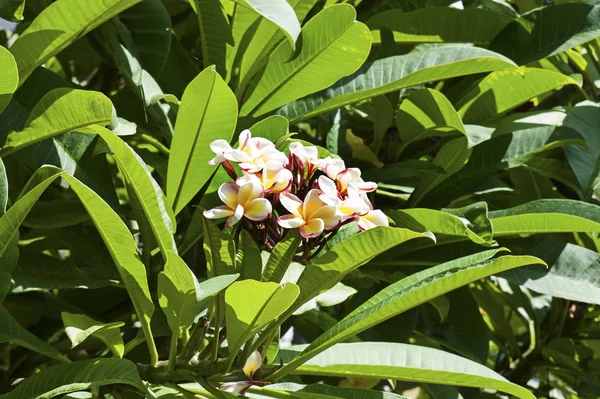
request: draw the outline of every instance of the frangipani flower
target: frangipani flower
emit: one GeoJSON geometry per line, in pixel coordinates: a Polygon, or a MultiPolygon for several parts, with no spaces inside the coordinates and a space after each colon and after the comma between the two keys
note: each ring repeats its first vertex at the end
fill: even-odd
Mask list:
{"type": "Polygon", "coordinates": [[[226,160],[237,162],[241,169],[249,173],[256,173],[262,171],[268,161],[277,161],[283,165],[287,165],[287,158],[284,153],[276,149],[275,145],[267,139],[261,138],[252,138],[250,130],[246,129],[240,133],[239,140],[239,147],[235,150],[224,140],[217,140],[211,143],[211,150],[217,154],[208,164],[215,165],[223,162],[226,160]]]}
{"type": "Polygon", "coordinates": [[[274,193],[275,194],[280,193],[288,188],[293,177],[292,172],[284,167],[285,166],[276,161],[270,161],[266,163],[261,175],[261,182],[266,192],[274,193]]]}
{"type": "Polygon", "coordinates": [[[262,185],[257,180],[242,181],[242,186],[235,183],[225,183],[218,189],[218,194],[224,205],[208,210],[204,211],[204,216],[210,219],[228,218],[226,225],[228,227],[236,224],[244,217],[254,221],[260,221],[266,219],[272,213],[272,205],[267,199],[263,198],[264,192],[262,185]]]}
{"type": "Polygon", "coordinates": [[[377,184],[373,182],[365,182],[361,177],[361,173],[360,169],[356,168],[348,168],[338,174],[336,178],[338,189],[343,195],[346,192],[347,188],[350,183],[354,185],[358,189],[363,192],[371,192],[377,189],[377,184]]]}
{"type": "Polygon", "coordinates": [[[336,159],[329,156],[325,158],[315,161],[315,165],[328,176],[331,180],[336,180],[338,174],[345,170],[346,168],[344,161],[340,159],[336,159]]]}
{"type": "Polygon", "coordinates": [[[254,351],[247,359],[243,368],[243,371],[246,376],[251,379],[256,371],[261,367],[262,363],[262,357],[259,351],[254,351]]]}
{"type": "Polygon", "coordinates": [[[319,161],[318,154],[318,150],[316,146],[305,146],[299,142],[292,142],[289,146],[290,153],[294,155],[304,163],[309,163],[314,164],[319,161]]]}
{"type": "Polygon", "coordinates": [[[357,218],[357,224],[360,230],[364,231],[380,226],[389,226],[389,221],[387,217],[381,210],[375,209],[376,210],[371,209],[367,214],[363,215],[359,215],[357,218]]]}
{"type": "Polygon", "coordinates": [[[279,217],[277,221],[280,226],[287,229],[298,228],[301,236],[307,239],[317,237],[325,230],[329,230],[334,228],[340,223],[341,219],[335,207],[328,205],[320,199],[321,190],[313,189],[307,193],[304,202],[294,195],[287,192],[283,192],[280,197],[281,204],[291,213],[279,217]]]}
{"type": "Polygon", "coordinates": [[[335,182],[326,176],[320,176],[318,180],[319,187],[322,192],[320,198],[328,205],[335,207],[342,217],[344,219],[358,215],[365,214],[370,210],[369,206],[362,197],[358,189],[351,183],[348,186],[346,199],[343,199],[339,193],[335,182]]]}

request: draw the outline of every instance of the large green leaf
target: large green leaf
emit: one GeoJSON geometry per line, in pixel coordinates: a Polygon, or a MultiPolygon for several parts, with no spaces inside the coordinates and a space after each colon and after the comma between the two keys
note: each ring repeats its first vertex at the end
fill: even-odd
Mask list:
{"type": "Polygon", "coordinates": [[[135,151],[116,135],[105,128],[94,126],[91,131],[98,134],[108,145],[111,149],[122,177],[136,197],[146,219],[157,241],[165,260],[167,251],[177,251],[176,245],[173,236],[175,229],[175,220],[171,208],[166,206],[163,192],[148,170],[147,166],[135,151]]]}
{"type": "Polygon", "coordinates": [[[293,48],[295,48],[295,42],[300,34],[301,28],[299,21],[292,6],[285,0],[235,0],[250,7],[259,14],[279,27],[290,42],[293,48]]]}
{"type": "Polygon", "coordinates": [[[179,213],[183,208],[200,190],[214,172],[214,168],[208,165],[208,161],[214,157],[209,147],[210,143],[217,139],[224,139],[229,142],[233,135],[237,121],[237,103],[234,95],[213,67],[209,67],[202,72],[188,85],[183,96],[177,118],[170,154],[167,175],[167,197],[175,213],[179,213]]]}
{"type": "MultiPolygon", "coordinates": [[[[440,136],[456,134],[466,136],[466,132],[460,117],[450,102],[441,92],[427,88],[414,91],[408,98],[403,101],[396,114],[396,122],[402,145],[401,149],[406,148],[411,142],[434,136],[440,136]]],[[[475,144],[470,142],[469,147],[475,144]]]]}
{"type": "Polygon", "coordinates": [[[568,3],[564,4],[555,4],[535,9],[521,16],[506,26],[494,39],[490,45],[491,49],[506,55],[521,65],[529,63],[558,53],[582,44],[600,36],[600,6],[581,3],[568,3]]]}
{"type": "Polygon", "coordinates": [[[41,340],[21,326],[14,318],[4,307],[0,305],[0,342],[4,343],[8,342],[14,344],[19,345],[47,356],[60,361],[68,361],[58,350],[41,340]]]}
{"type": "Polygon", "coordinates": [[[41,12],[15,42],[10,49],[16,60],[18,67],[20,80],[19,85],[23,83],[32,72],[36,68],[65,48],[76,39],[86,34],[99,25],[128,8],[139,2],[141,0],[99,0],[91,2],[83,2],[79,0],[61,0],[51,4],[41,12]]]}
{"type": "Polygon", "coordinates": [[[97,321],[83,314],[73,314],[62,311],[61,317],[65,326],[65,331],[71,342],[73,348],[80,344],[89,337],[93,336],[101,340],[108,346],[115,356],[121,358],[124,353],[124,343],[121,335],[120,328],[126,324],[122,322],[102,323],[97,321]]]}
{"type": "MultiPolygon", "coordinates": [[[[136,242],[128,228],[112,208],[97,194],[74,177],[65,174],[61,175],[70,185],[84,205],[108,249],[117,267],[122,280],[128,292],[142,327],[148,346],[155,351],[150,325],[150,321],[154,310],[154,306],[149,289],[145,266],[139,259],[136,242]]],[[[151,358],[151,362],[157,360],[151,358]]]]}
{"type": "Polygon", "coordinates": [[[388,319],[455,289],[493,274],[518,267],[533,264],[545,264],[540,259],[529,256],[507,256],[491,259],[501,249],[492,249],[433,267],[414,274],[399,281],[387,287],[357,308],[337,324],[311,343],[299,356],[277,372],[276,375],[284,375],[324,350],[388,319]]]}
{"type": "Polygon", "coordinates": [[[390,249],[407,241],[417,238],[424,238],[433,239],[431,234],[424,234],[401,228],[379,227],[355,235],[339,243],[326,253],[312,260],[305,269],[297,283],[301,291],[300,296],[294,305],[293,310],[295,310],[312,298],[324,291],[331,288],[349,273],[367,262],[374,257],[390,249]]]}
{"type": "Polygon", "coordinates": [[[287,283],[283,286],[277,283],[269,282],[260,282],[253,280],[245,280],[231,284],[225,293],[227,334],[229,349],[229,356],[234,357],[241,346],[263,327],[277,318],[292,306],[299,294],[299,287],[292,283],[287,283]]]}
{"type": "Polygon", "coordinates": [[[330,7],[320,12],[303,27],[300,38],[303,44],[299,48],[299,53],[294,56],[294,50],[289,41],[282,42],[272,53],[263,72],[249,87],[249,92],[241,108],[241,115],[259,116],[299,98],[323,89],[331,85],[341,78],[353,73],[362,65],[369,53],[371,45],[371,37],[367,27],[363,24],[355,21],[356,13],[353,7],[343,4],[330,7]]]}
{"type": "MultiPolygon", "coordinates": [[[[480,364],[437,349],[405,344],[376,342],[358,343],[339,344],[320,354],[295,370],[296,374],[345,377],[374,378],[386,378],[410,381],[494,389],[508,393],[522,399],[535,399],[535,396],[526,389],[510,382],[500,375],[480,364]]],[[[288,349],[281,349],[279,357],[285,362],[289,362],[304,348],[293,347],[288,349]]]]}
{"type": "Polygon", "coordinates": [[[493,243],[491,223],[487,217],[487,205],[484,201],[469,206],[465,215],[458,215],[451,213],[452,209],[443,211],[424,208],[416,208],[392,211],[388,211],[387,215],[392,218],[397,226],[407,228],[411,230],[424,232],[429,231],[436,234],[465,237],[478,244],[489,246],[493,243]]]}
{"type": "Polygon", "coordinates": [[[585,141],[586,147],[574,145],[565,146],[565,154],[569,164],[574,172],[583,195],[584,199],[589,200],[594,193],[600,176],[600,138],[595,132],[595,127],[600,120],[600,111],[599,104],[587,101],[578,104],[568,112],[561,125],[563,128],[572,129],[585,141]]]}
{"type": "Polygon", "coordinates": [[[365,64],[354,74],[337,82],[329,88],[284,106],[279,112],[285,116],[293,123],[357,102],[412,86],[439,80],[514,67],[514,63],[506,57],[493,52],[475,47],[462,45],[448,45],[436,47],[423,46],[406,55],[389,57],[365,64]]]}
{"type": "Polygon", "coordinates": [[[227,44],[233,44],[232,33],[221,3],[219,0],[189,0],[197,14],[200,31],[201,50],[203,66],[207,67],[214,64],[216,70],[225,77],[226,47],[227,44]]]}
{"type": "Polygon", "coordinates": [[[2,113],[8,104],[9,104],[13,94],[17,87],[19,77],[16,63],[11,53],[5,48],[0,46],[0,76],[3,76],[0,80],[0,113],[2,113]]]}
{"type": "Polygon", "coordinates": [[[0,154],[5,155],[64,133],[93,124],[106,125],[111,121],[113,109],[111,101],[101,93],[97,92],[63,88],[58,88],[49,92],[38,102],[28,118],[24,130],[10,133],[0,154]]]}
{"type": "Polygon", "coordinates": [[[445,181],[458,172],[463,168],[469,159],[472,149],[468,148],[468,140],[464,137],[451,140],[443,145],[436,155],[433,161],[434,165],[444,170],[443,174],[427,174],[423,176],[420,182],[410,196],[410,205],[414,206],[420,202],[427,194],[438,187],[445,181]]]}
{"type": "Polygon", "coordinates": [[[0,161],[0,217],[5,214],[8,203],[8,195],[9,197],[8,189],[9,191],[8,181],[4,164],[1,158],[0,161]]]}
{"type": "Polygon", "coordinates": [[[235,242],[231,239],[231,235],[218,229],[212,221],[202,216],[202,225],[204,233],[204,241],[203,245],[206,258],[207,274],[210,277],[234,273],[236,268],[235,259],[235,242]]]}
{"type": "Polygon", "coordinates": [[[576,245],[554,240],[539,239],[535,240],[509,241],[511,249],[515,252],[540,257],[548,263],[548,267],[536,266],[513,270],[501,274],[500,276],[534,291],[560,298],[581,302],[600,305],[600,285],[596,282],[600,280],[600,255],[596,252],[576,245]]]}
{"type": "MultiPolygon", "coordinates": [[[[268,60],[268,56],[273,50],[285,37],[282,30],[265,18],[262,18],[249,8],[236,6],[233,16],[232,26],[234,41],[233,46],[229,47],[227,52],[228,68],[228,74],[237,69],[238,81],[238,89],[236,94],[242,93],[247,86],[250,80],[268,60]]],[[[297,19],[302,22],[318,0],[287,0],[288,5],[292,6],[297,19]]]]}
{"type": "MultiPolygon", "coordinates": [[[[150,73],[153,77],[158,78],[167,60],[171,44],[172,34],[172,29],[170,16],[167,10],[160,0],[145,0],[118,14],[117,18],[120,23],[113,19],[117,29],[121,28],[120,24],[123,24],[131,37],[131,46],[142,67],[150,73]]],[[[124,33],[121,29],[120,34],[124,33]]]]}
{"type": "Polygon", "coordinates": [[[445,7],[434,8],[423,8],[408,12],[397,9],[388,10],[375,15],[366,22],[373,34],[374,42],[381,42],[380,28],[384,27],[393,32],[393,38],[396,43],[473,43],[477,45],[486,45],[514,18],[489,10],[472,8],[462,10],[445,7]]]}
{"type": "Polygon", "coordinates": [[[0,396],[3,399],[18,399],[25,398],[46,399],[73,392],[106,385],[119,384],[124,384],[132,386],[144,392],[145,387],[134,363],[125,359],[89,359],[47,368],[21,382],[13,391],[0,396]]]}
{"type": "Polygon", "coordinates": [[[178,335],[186,332],[192,325],[205,304],[206,300],[215,295],[227,287],[239,277],[237,274],[218,276],[199,283],[196,277],[186,264],[177,254],[170,252],[163,272],[159,274],[158,280],[159,302],[166,316],[170,327],[174,334],[178,335]]]}
{"type": "Polygon", "coordinates": [[[290,232],[287,237],[275,245],[270,254],[262,274],[262,281],[268,281],[280,283],[292,260],[301,241],[300,235],[295,232],[290,232]]]}
{"type": "Polygon", "coordinates": [[[551,233],[562,232],[600,232],[600,207],[596,205],[573,200],[559,199],[545,199],[534,201],[509,209],[490,212],[489,216],[492,221],[494,234],[495,237],[519,234],[551,233]]]}
{"type": "Polygon", "coordinates": [[[273,115],[261,120],[250,127],[251,132],[253,137],[261,137],[266,138],[275,143],[281,138],[285,136],[289,131],[289,124],[288,120],[284,117],[279,115],[273,115]]]}
{"type": "Polygon", "coordinates": [[[567,85],[577,85],[577,82],[568,76],[549,70],[523,67],[517,70],[510,70],[496,71],[487,76],[462,98],[457,105],[458,111],[465,123],[482,124],[488,122],[495,117],[520,105],[533,98],[552,90],[558,89],[567,85]],[[520,90],[506,90],[507,87],[516,87],[520,90]]]}
{"type": "Polygon", "coordinates": [[[355,388],[346,388],[321,384],[316,384],[306,385],[288,382],[286,383],[271,384],[265,387],[261,388],[252,387],[246,396],[253,398],[264,397],[282,398],[313,399],[339,398],[350,399],[405,399],[405,397],[389,392],[384,391],[355,388]]]}

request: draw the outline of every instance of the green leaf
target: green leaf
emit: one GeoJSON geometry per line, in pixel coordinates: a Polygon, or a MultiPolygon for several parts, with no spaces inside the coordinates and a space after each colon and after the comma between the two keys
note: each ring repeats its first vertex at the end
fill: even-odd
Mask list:
{"type": "Polygon", "coordinates": [[[117,27],[122,24],[127,28],[128,34],[131,38],[132,49],[139,60],[142,67],[153,77],[158,78],[166,63],[171,45],[172,33],[172,29],[170,16],[167,10],[160,0],[145,0],[118,14],[116,18],[119,22],[113,21],[117,27]]]}
{"type": "Polygon", "coordinates": [[[260,281],[262,272],[262,260],[261,251],[258,247],[254,239],[247,230],[243,229],[240,234],[240,240],[236,257],[236,262],[242,280],[251,279],[260,281]]]}
{"type": "Polygon", "coordinates": [[[83,2],[79,0],[62,0],[51,4],[42,11],[19,37],[11,47],[10,50],[17,62],[20,77],[19,86],[23,83],[32,72],[36,68],[68,46],[77,38],[83,36],[96,27],[128,8],[139,2],[141,0],[99,0],[92,2],[83,2]]]}
{"type": "Polygon", "coordinates": [[[255,398],[262,396],[277,398],[318,399],[334,398],[355,399],[407,399],[404,397],[391,392],[354,388],[345,388],[321,384],[316,384],[306,385],[288,382],[273,384],[257,389],[253,387],[249,392],[248,397],[255,398]],[[286,391],[284,392],[276,392],[278,391],[286,391]]]}
{"type": "Polygon", "coordinates": [[[495,242],[492,239],[492,227],[487,215],[487,205],[484,201],[469,206],[470,217],[459,216],[453,214],[447,210],[443,211],[424,208],[415,208],[402,210],[388,211],[387,215],[394,220],[396,226],[422,232],[429,231],[435,234],[441,234],[453,236],[465,237],[474,242],[481,245],[490,246],[495,242]]]}
{"type": "Polygon", "coordinates": [[[283,240],[276,244],[271,252],[262,274],[262,281],[267,282],[273,282],[280,283],[294,257],[296,250],[301,242],[300,235],[295,232],[290,232],[283,240]]]}
{"type": "Polygon", "coordinates": [[[387,10],[375,15],[368,20],[367,24],[372,31],[374,43],[381,43],[381,38],[380,30],[383,26],[393,32],[394,43],[471,43],[484,47],[514,18],[489,10],[473,8],[461,10],[453,8],[437,7],[435,8],[423,8],[408,12],[398,9],[387,10]]]}
{"type": "Polygon", "coordinates": [[[299,98],[330,86],[339,79],[356,71],[365,60],[371,47],[371,38],[368,29],[364,24],[355,21],[356,13],[353,7],[343,4],[327,8],[315,16],[303,27],[300,38],[304,44],[298,48],[299,53],[294,57],[294,50],[289,41],[282,42],[271,54],[264,71],[249,87],[249,94],[245,99],[240,111],[241,115],[250,115],[257,117],[299,98]]]}
{"type": "Polygon", "coordinates": [[[322,292],[331,288],[353,270],[361,266],[376,256],[390,249],[407,241],[417,238],[426,238],[433,239],[431,235],[414,232],[406,229],[387,227],[379,227],[355,235],[334,246],[330,251],[312,260],[305,269],[297,283],[301,291],[300,296],[294,305],[293,310],[297,309],[306,302],[322,292]]]}
{"type": "MultiPolygon", "coordinates": [[[[462,134],[468,138],[464,127],[460,117],[450,102],[441,92],[431,89],[425,89],[415,90],[407,99],[403,101],[396,115],[396,123],[402,144],[403,149],[412,142],[433,136],[438,136],[462,134]]],[[[468,148],[474,145],[470,140],[468,148]]]]}
{"type": "MultiPolygon", "coordinates": [[[[247,86],[249,82],[267,61],[270,54],[274,49],[285,37],[282,30],[265,18],[261,18],[251,8],[235,6],[233,17],[233,28],[234,43],[227,51],[228,71],[230,75],[234,70],[238,70],[238,89],[236,94],[242,93],[247,86]]],[[[297,19],[302,22],[318,0],[287,0],[288,4],[293,7],[297,19]]]]}
{"type": "Polygon", "coordinates": [[[298,286],[290,282],[282,286],[278,283],[268,282],[260,282],[253,280],[244,280],[233,284],[225,291],[227,338],[229,345],[229,356],[235,357],[240,347],[262,328],[277,318],[292,306],[299,294],[298,286]]]}
{"type": "Polygon", "coordinates": [[[175,219],[170,207],[166,206],[163,192],[158,184],[153,178],[146,165],[139,155],[119,137],[105,128],[94,126],[90,130],[100,136],[110,147],[115,157],[117,165],[123,179],[136,197],[143,211],[143,217],[147,218],[148,222],[159,245],[165,260],[167,251],[178,252],[173,236],[175,229],[175,219]]]}
{"type": "Polygon", "coordinates": [[[600,287],[597,282],[600,278],[600,256],[597,252],[575,245],[555,240],[539,239],[532,242],[528,240],[514,242],[510,241],[511,249],[518,253],[541,257],[548,263],[548,267],[536,266],[514,270],[500,274],[501,277],[539,293],[545,294],[574,301],[600,305],[600,287]]]}
{"type": "Polygon", "coordinates": [[[11,21],[19,21],[23,20],[23,13],[25,5],[25,0],[6,0],[0,4],[0,18],[5,19],[11,21]]]}
{"type": "Polygon", "coordinates": [[[381,168],[372,168],[364,170],[362,175],[364,179],[383,183],[396,181],[403,178],[410,177],[419,177],[426,174],[445,174],[444,169],[431,162],[419,160],[408,160],[386,165],[381,168]]]}
{"type": "Polygon", "coordinates": [[[581,188],[583,195],[583,199],[589,200],[596,189],[600,175],[600,141],[597,134],[595,134],[595,127],[600,119],[600,111],[599,104],[587,101],[578,104],[568,112],[561,125],[563,128],[572,129],[584,139],[587,148],[576,145],[570,145],[565,147],[565,154],[568,162],[576,176],[578,184],[581,188]]]}
{"type": "Polygon", "coordinates": [[[522,15],[506,26],[494,39],[490,45],[491,49],[506,55],[521,65],[527,64],[559,53],[594,39],[600,35],[600,6],[581,3],[568,3],[564,4],[555,4],[535,9],[522,15]]]}
{"type": "Polygon", "coordinates": [[[202,216],[204,236],[204,245],[203,245],[207,263],[207,275],[211,277],[234,273],[236,268],[235,259],[235,253],[234,242],[229,234],[219,230],[212,221],[202,216]]]}
{"type": "Polygon", "coordinates": [[[206,303],[207,299],[215,295],[226,288],[238,278],[239,274],[226,275],[210,278],[200,284],[193,273],[186,264],[177,254],[170,252],[163,272],[159,274],[158,281],[159,303],[165,314],[170,327],[174,334],[179,335],[187,331],[192,325],[206,303]]]}
{"type": "Polygon", "coordinates": [[[387,130],[392,125],[394,118],[395,110],[392,104],[386,96],[379,96],[372,99],[372,116],[374,127],[374,134],[373,141],[370,146],[375,153],[378,154],[384,141],[387,130]]]}
{"type": "Polygon", "coordinates": [[[492,221],[494,237],[519,234],[553,233],[560,232],[600,232],[600,207],[596,205],[573,200],[559,199],[544,199],[542,200],[534,201],[512,208],[504,210],[489,212],[489,217],[492,221]]]}
{"type": "Polygon", "coordinates": [[[109,124],[111,120],[113,109],[111,101],[101,93],[97,92],[64,88],[58,88],[47,93],[37,104],[29,116],[24,129],[18,132],[10,133],[3,148],[0,152],[3,156],[39,142],[79,128],[94,124],[105,125],[109,124]]]}
{"type": "MultiPolygon", "coordinates": [[[[480,364],[440,350],[407,344],[374,342],[372,343],[357,343],[339,344],[320,354],[295,370],[296,374],[345,377],[374,378],[387,378],[408,381],[494,389],[508,393],[522,399],[535,399],[535,396],[526,389],[510,382],[500,375],[480,364]]],[[[282,349],[279,355],[284,362],[292,360],[301,349],[293,347],[288,349],[282,349]]]]}
{"type": "Polygon", "coordinates": [[[295,49],[295,42],[300,34],[301,28],[300,23],[291,5],[285,0],[236,0],[237,2],[247,5],[259,14],[279,27],[289,41],[293,49],[295,49]]]}
{"type": "Polygon", "coordinates": [[[408,87],[440,80],[514,67],[515,65],[511,60],[491,51],[464,45],[446,45],[439,47],[433,47],[424,46],[406,55],[396,56],[385,58],[364,64],[359,70],[352,75],[340,80],[326,90],[311,95],[280,108],[279,113],[287,117],[292,124],[331,111],[349,104],[375,97],[408,87]]]}
{"type": "Polygon", "coordinates": [[[16,344],[37,352],[54,359],[63,362],[68,361],[58,350],[41,340],[21,326],[14,318],[4,307],[0,305],[0,342],[16,344]]]}
{"type": "Polygon", "coordinates": [[[415,206],[431,191],[440,186],[440,184],[461,170],[469,160],[472,150],[468,148],[468,140],[463,137],[449,141],[443,145],[436,155],[433,161],[434,165],[444,170],[444,174],[428,174],[423,176],[420,182],[410,196],[409,205],[415,206]]]}
{"type": "MultiPolygon", "coordinates": [[[[75,288],[97,288],[112,285],[116,285],[119,279],[119,275],[112,269],[106,270],[100,267],[91,267],[77,262],[70,258],[62,260],[44,253],[25,248],[20,248],[18,259],[18,267],[13,271],[12,276],[15,286],[27,288],[48,289],[75,288]]],[[[88,258],[93,258],[89,252],[85,251],[88,258]]]]}
{"type": "Polygon", "coordinates": [[[289,131],[289,124],[288,120],[284,117],[279,115],[272,115],[258,122],[253,125],[249,129],[252,133],[252,137],[262,137],[268,139],[274,143],[275,143],[281,138],[285,136],[289,131]]]}
{"type": "Polygon", "coordinates": [[[523,67],[516,70],[506,70],[493,72],[482,80],[465,95],[457,104],[458,111],[465,123],[483,124],[505,112],[511,110],[531,99],[549,91],[561,88],[567,85],[577,85],[577,82],[568,76],[549,70],[523,67]],[[507,87],[518,87],[520,90],[506,90],[507,87]]]}
{"type": "Polygon", "coordinates": [[[348,298],[357,293],[357,290],[341,283],[338,283],[328,290],[318,295],[302,305],[301,307],[294,312],[294,315],[299,315],[317,308],[328,307],[340,304],[348,299],[348,298]]]}
{"type": "Polygon", "coordinates": [[[508,256],[492,259],[501,249],[492,249],[433,267],[411,275],[387,287],[357,308],[337,324],[311,343],[298,357],[277,372],[278,375],[284,375],[324,350],[388,319],[446,293],[488,276],[517,267],[533,264],[545,264],[540,259],[529,256],[508,256]]]}
{"type": "Polygon", "coordinates": [[[225,77],[226,69],[226,44],[233,44],[232,32],[220,1],[218,0],[188,0],[197,14],[200,36],[202,55],[202,64],[206,67],[214,64],[216,71],[225,77]]]}
{"type": "Polygon", "coordinates": [[[229,142],[233,135],[237,120],[237,103],[235,97],[223,80],[211,66],[199,74],[187,87],[182,99],[176,122],[169,160],[167,175],[167,197],[175,213],[179,213],[183,208],[200,190],[214,172],[214,168],[208,165],[208,161],[215,156],[209,148],[210,143],[217,139],[224,139],[229,142]]]}
{"type": "Polygon", "coordinates": [[[19,79],[17,65],[13,56],[8,50],[0,46],[0,74],[2,78],[0,81],[0,112],[1,114],[10,102],[13,94],[17,87],[19,79]]]}
{"type": "Polygon", "coordinates": [[[5,214],[8,203],[8,199],[9,195],[8,191],[9,189],[8,185],[8,181],[4,164],[0,157],[0,217],[5,214]]]}
{"type": "Polygon", "coordinates": [[[122,322],[115,322],[106,324],[97,321],[83,314],[73,314],[62,311],[61,317],[65,326],[65,331],[71,342],[73,348],[85,341],[89,336],[93,336],[99,339],[106,344],[116,357],[122,358],[124,353],[124,344],[121,335],[120,328],[126,324],[122,322]]]}
{"type": "Polygon", "coordinates": [[[21,382],[13,391],[0,396],[3,399],[33,398],[40,399],[46,399],[73,392],[106,385],[121,384],[129,385],[145,392],[145,386],[139,375],[136,364],[126,359],[89,359],[47,368],[21,382]]]}

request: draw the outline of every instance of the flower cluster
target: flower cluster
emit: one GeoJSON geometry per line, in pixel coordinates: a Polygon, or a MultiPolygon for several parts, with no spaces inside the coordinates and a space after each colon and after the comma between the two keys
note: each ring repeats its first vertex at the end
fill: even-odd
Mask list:
{"type": "Polygon", "coordinates": [[[388,226],[388,219],[381,210],[374,209],[367,195],[378,187],[375,183],[363,181],[359,168],[347,168],[343,160],[330,157],[319,159],[317,146],[305,146],[299,142],[289,143],[289,155],[285,155],[268,139],[252,137],[250,130],[245,130],[240,134],[238,148],[233,148],[224,140],[215,140],[210,147],[216,155],[208,164],[215,165],[222,164],[234,182],[224,183],[217,191],[223,205],[204,212],[205,217],[213,219],[227,218],[226,226],[232,226],[242,221],[254,232],[253,236],[271,248],[285,236],[290,229],[298,229],[303,239],[303,254],[314,256],[329,238],[343,225],[355,222],[362,231],[379,226],[388,226]],[[235,163],[241,171],[241,176],[236,172],[235,163]]]}

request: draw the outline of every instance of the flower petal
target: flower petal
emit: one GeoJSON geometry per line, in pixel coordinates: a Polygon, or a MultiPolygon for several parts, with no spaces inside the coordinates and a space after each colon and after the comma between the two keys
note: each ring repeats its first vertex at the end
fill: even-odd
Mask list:
{"type": "Polygon", "coordinates": [[[226,205],[232,210],[236,208],[238,204],[238,186],[234,183],[223,183],[218,190],[218,195],[222,202],[226,205]]]}
{"type": "Polygon", "coordinates": [[[222,205],[209,210],[204,210],[203,214],[206,218],[213,219],[218,219],[228,217],[234,214],[234,211],[226,205],[222,205]]]}
{"type": "Polygon", "coordinates": [[[284,206],[286,210],[296,217],[302,218],[301,209],[303,203],[299,198],[292,194],[287,192],[283,192],[280,196],[280,203],[284,206]]]}
{"type": "Polygon", "coordinates": [[[244,208],[240,205],[238,205],[235,210],[235,213],[231,216],[228,219],[225,226],[230,227],[238,223],[242,218],[244,214],[244,208]]]}
{"type": "Polygon", "coordinates": [[[255,179],[249,178],[249,181],[241,186],[239,189],[238,196],[237,200],[240,205],[244,206],[251,201],[257,198],[263,197],[264,189],[258,178],[255,179]]]}
{"type": "Polygon", "coordinates": [[[240,134],[238,139],[239,143],[239,148],[242,149],[246,147],[252,137],[251,132],[249,129],[244,129],[240,134]]]}
{"type": "Polygon", "coordinates": [[[289,229],[297,228],[304,225],[305,223],[306,222],[302,219],[290,214],[286,214],[279,217],[277,220],[278,223],[281,227],[289,229]]]}
{"type": "Polygon", "coordinates": [[[299,228],[299,231],[302,237],[307,238],[313,238],[319,236],[323,232],[324,228],[324,223],[322,219],[312,219],[307,223],[299,228]]]}
{"type": "Polygon", "coordinates": [[[312,215],[326,204],[320,199],[321,191],[317,189],[311,189],[307,194],[304,200],[302,211],[303,216],[305,220],[309,220],[313,218],[312,215]]]}
{"type": "Polygon", "coordinates": [[[377,209],[378,210],[372,210],[364,216],[359,216],[357,222],[358,226],[361,231],[365,231],[379,226],[389,226],[389,221],[386,215],[382,211],[377,209]]]}
{"type": "Polygon", "coordinates": [[[244,374],[251,380],[256,370],[260,368],[262,364],[262,357],[259,351],[254,351],[248,358],[245,363],[243,370],[244,374]]]}
{"type": "Polygon", "coordinates": [[[340,222],[341,218],[337,211],[335,207],[324,205],[316,212],[311,216],[311,221],[314,219],[319,219],[323,221],[325,229],[329,230],[336,227],[340,222]]]}
{"type": "Polygon", "coordinates": [[[338,206],[340,202],[339,194],[335,182],[326,176],[320,176],[318,179],[319,188],[323,193],[320,197],[321,200],[328,205],[333,206],[338,206]]]}
{"type": "Polygon", "coordinates": [[[271,214],[272,210],[272,206],[270,202],[266,199],[262,198],[258,198],[251,201],[246,204],[244,208],[245,208],[244,216],[251,220],[256,221],[260,221],[265,219],[271,214]]]}

